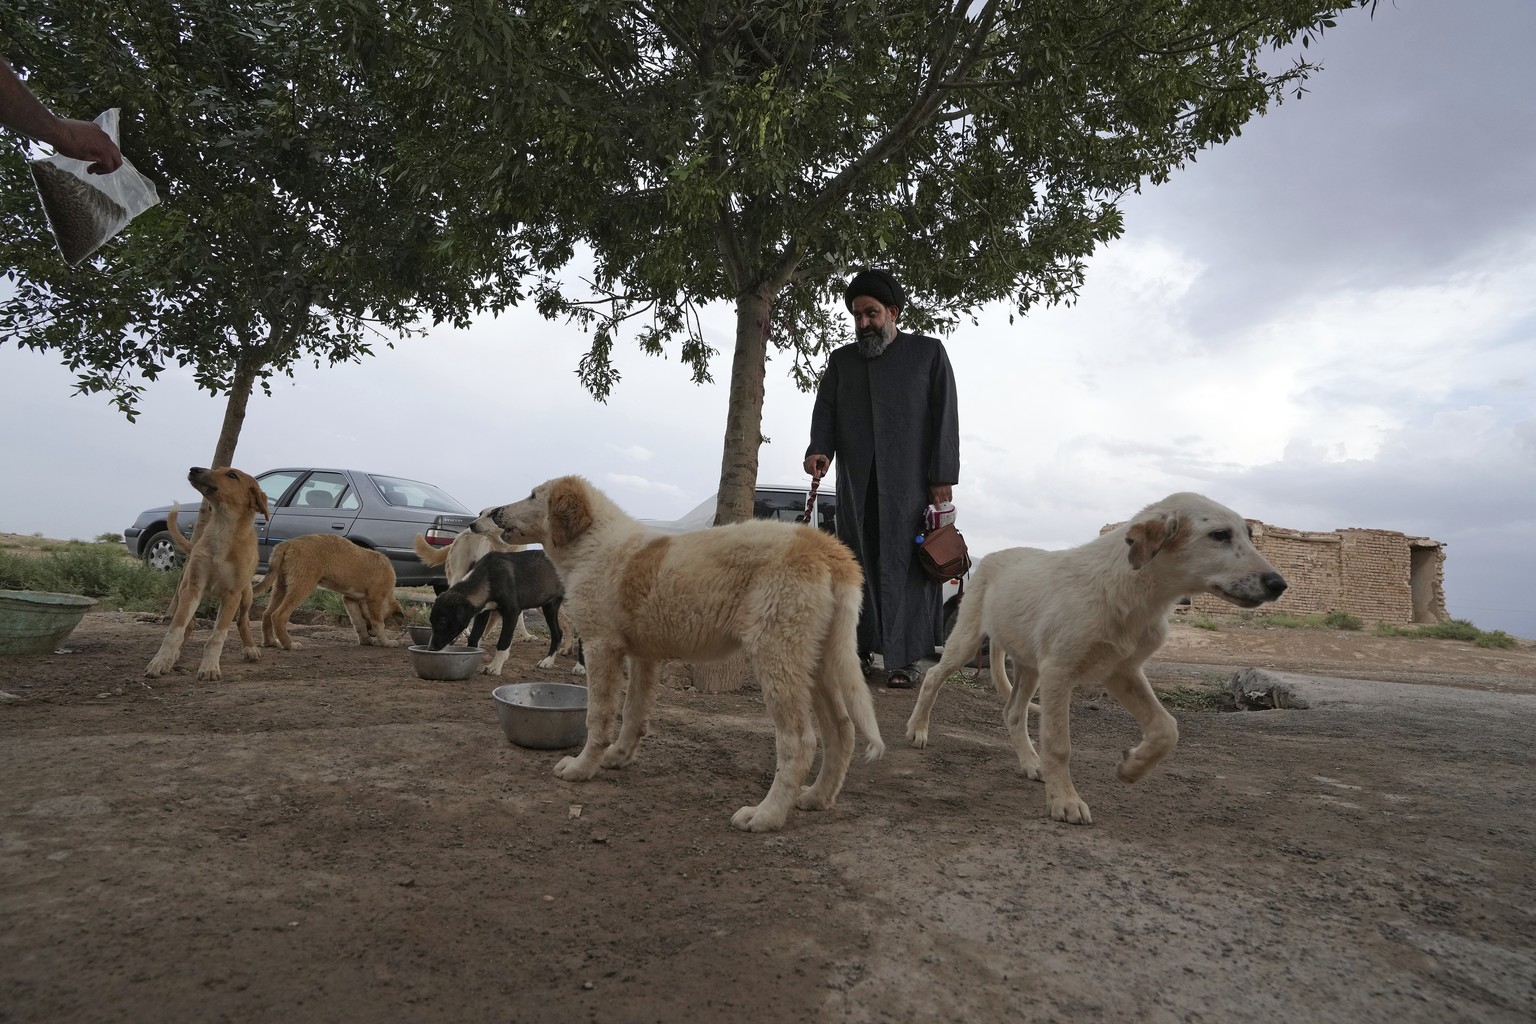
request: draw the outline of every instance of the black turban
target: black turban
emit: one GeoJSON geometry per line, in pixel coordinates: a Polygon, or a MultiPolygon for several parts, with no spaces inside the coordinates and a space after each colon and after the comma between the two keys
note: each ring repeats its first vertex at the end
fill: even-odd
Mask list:
{"type": "Polygon", "coordinates": [[[887,307],[903,307],[905,303],[905,295],[901,286],[889,272],[879,269],[866,269],[855,275],[849,282],[845,292],[845,303],[851,312],[854,297],[862,295],[872,297],[887,307]]]}

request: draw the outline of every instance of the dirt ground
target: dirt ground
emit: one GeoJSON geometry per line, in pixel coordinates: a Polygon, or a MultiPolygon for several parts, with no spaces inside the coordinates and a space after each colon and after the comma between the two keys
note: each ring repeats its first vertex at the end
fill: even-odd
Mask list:
{"type": "MultiPolygon", "coordinates": [[[[914,691],[874,692],[888,754],[873,765],[856,760],[836,809],[795,815],[778,835],[739,834],[729,815],[765,792],[773,767],[772,735],[758,694],[668,690],[637,764],[581,785],[559,782],[550,772],[560,753],[514,748],[499,731],[485,675],[457,684],[416,679],[404,649],[359,648],[349,628],[295,626],[305,648],[244,663],[232,641],[218,684],[194,679],[206,629],[195,633],[171,676],[141,678],[165,626],[147,616],[90,614],[58,654],[0,658],[0,1021],[455,1021],[1264,1021],[1529,1021],[1536,1018],[1536,811],[1532,750],[1536,726],[1536,648],[1489,652],[1454,642],[1231,626],[1214,633],[1181,625],[1151,669],[1160,688],[1210,688],[1246,665],[1281,671],[1310,709],[1236,713],[1178,710],[1182,741],[1170,759],[1134,788],[1115,780],[1115,762],[1136,735],[1129,715],[1097,694],[1080,694],[1073,715],[1075,781],[1094,814],[1091,828],[1050,822],[1041,787],[1018,776],[991,689],[954,683],[938,699],[930,748],[915,751],[903,739],[914,691]]],[[[568,676],[534,668],[541,647],[518,643],[501,681],[568,676]]]]}

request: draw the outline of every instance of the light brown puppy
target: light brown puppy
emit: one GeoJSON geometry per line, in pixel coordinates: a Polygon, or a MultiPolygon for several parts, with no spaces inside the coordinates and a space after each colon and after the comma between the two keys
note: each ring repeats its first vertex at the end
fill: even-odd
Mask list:
{"type": "MultiPolygon", "coordinates": [[[[460,582],[483,556],[491,551],[512,552],[525,550],[527,545],[507,543],[500,535],[487,535],[464,530],[445,548],[438,548],[428,543],[424,534],[416,534],[412,544],[421,561],[432,566],[443,566],[447,585],[451,587],[460,582]]],[[[534,639],[521,615],[517,615],[513,637],[520,640],[534,639]]],[[[501,618],[498,611],[490,611],[482,634],[501,618]]]]}
{"type": "Polygon", "coordinates": [[[219,663],[230,623],[237,624],[246,661],[257,661],[261,654],[248,622],[252,599],[251,578],[259,561],[254,523],[257,514],[269,515],[267,498],[254,478],[238,469],[192,467],[187,480],[204,496],[200,519],[190,549],[181,538],[174,506],[167,518],[170,534],[188,553],[171,611],[171,624],[160,648],[145,670],[146,677],[159,677],[174,666],[203,596],[217,597],[220,606],[213,633],[205,647],[197,673],[198,680],[218,681],[221,677],[219,663]]]}
{"type": "Polygon", "coordinates": [[[358,634],[360,644],[393,647],[397,642],[384,636],[389,619],[404,623],[405,613],[395,595],[395,574],[389,559],[380,552],[364,548],[339,535],[315,534],[294,537],[275,546],[267,573],[254,589],[255,596],[273,590],[262,620],[264,644],[290,650],[301,646],[291,641],[287,629],[292,612],[320,586],[341,595],[349,618],[358,634]]]}
{"type": "Polygon", "coordinates": [[[1176,746],[1178,724],[1157,699],[1142,668],[1167,638],[1167,616],[1181,596],[1207,592],[1246,609],[1277,599],[1288,585],[1254,545],[1249,525],[1239,514],[1199,494],[1176,493],[1142,510],[1131,521],[1083,545],[1066,550],[1004,549],[985,556],[974,572],[940,662],[926,674],[906,731],[909,741],[919,749],[928,743],[930,714],[935,698],[948,676],[976,655],[983,638],[989,638],[993,685],[1008,699],[1003,716],[1025,776],[1045,782],[1048,808],[1053,819],[1090,825],[1092,816],[1070,779],[1070,696],[1078,684],[1098,683],[1135,717],[1143,732],[1142,741],[1125,753],[1117,773],[1123,782],[1136,783],[1176,746]],[[1040,694],[1041,759],[1028,736],[1027,713],[1037,686],[1040,694]],[[1004,665],[1010,655],[1019,674],[1017,689],[1009,684],[1004,665]]]}
{"type": "Polygon", "coordinates": [[[853,753],[856,724],[867,740],[866,755],[872,761],[884,752],[870,695],[858,667],[855,630],[862,603],[862,573],[850,550],[833,537],[809,526],[758,520],[673,536],[644,527],[583,478],[569,475],[540,485],[524,501],[486,510],[470,529],[490,535],[505,529],[510,540],[541,543],[564,583],[566,608],[583,641],[588,673],[587,740],[581,754],[560,760],[555,775],[572,782],[590,779],[603,767],[620,768],[633,761],[655,699],[661,661],[672,658],[709,662],[743,650],[751,659],[775,728],[777,764],[773,782],[761,804],[739,808],[731,820],[737,829],[776,831],[792,809],[819,810],[834,806],[853,753]],[[802,787],[815,757],[817,732],[825,746],[820,770],[812,786],[802,787]],[[626,663],[629,671],[620,730],[618,723],[626,663]]]}

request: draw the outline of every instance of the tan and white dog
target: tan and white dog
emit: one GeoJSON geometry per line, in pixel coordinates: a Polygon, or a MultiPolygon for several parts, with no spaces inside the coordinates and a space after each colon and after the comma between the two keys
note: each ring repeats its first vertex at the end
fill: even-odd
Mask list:
{"type": "Polygon", "coordinates": [[[833,807],[852,757],[856,726],[866,739],[868,760],[884,753],[870,695],[859,670],[855,632],[862,601],[862,573],[849,549],[830,535],[809,526],[758,520],[673,536],[644,527],[580,476],[565,476],[539,485],[523,501],[487,510],[470,527],[481,534],[505,530],[509,540],[541,544],[565,583],[565,606],[585,646],[589,693],[586,745],[578,755],[560,760],[555,775],[572,782],[590,779],[603,767],[620,768],[633,761],[654,702],[662,659],[715,660],[743,650],[751,659],[775,728],[777,763],[772,785],[760,804],[739,808],[731,820],[736,828],[761,832],[781,828],[791,808],[821,810],[833,807]],[[815,757],[817,732],[825,748],[815,783],[802,787],[815,757]],[[626,661],[629,675],[620,729],[617,725],[626,661]]]}
{"type": "Polygon", "coordinates": [[[1090,825],[1090,811],[1073,786],[1070,771],[1070,697],[1078,684],[1099,683],[1137,719],[1144,739],[1125,753],[1117,772],[1122,782],[1136,783],[1176,746],[1178,725],[1156,697],[1142,666],[1165,643],[1168,614],[1183,595],[1207,592],[1246,609],[1277,599],[1288,584],[1252,543],[1249,523],[1235,512],[1199,494],[1179,492],[1145,508],[1129,522],[1079,547],[1057,551],[1023,548],[1002,549],[985,557],[974,570],[940,662],[927,672],[907,727],[907,739],[919,749],[927,744],[932,704],[947,677],[975,656],[984,637],[989,639],[993,683],[1008,698],[1003,716],[1025,776],[1045,782],[1050,815],[1056,820],[1090,825]],[[1042,759],[1028,736],[1027,713],[1038,686],[1042,759]],[[1011,655],[1018,674],[1017,688],[1010,687],[1004,666],[1011,655]]]}
{"type": "Polygon", "coordinates": [[[269,515],[267,499],[256,480],[244,472],[229,467],[209,468],[195,467],[188,472],[188,481],[204,496],[200,520],[190,547],[183,539],[177,523],[177,507],[173,507],[167,518],[170,536],[188,554],[171,608],[171,621],[165,639],[144,673],[149,678],[159,677],[174,666],[203,596],[212,595],[219,599],[218,617],[196,673],[199,680],[218,681],[221,677],[219,664],[227,633],[232,622],[238,627],[245,661],[260,660],[260,651],[248,622],[253,598],[251,580],[259,561],[255,521],[256,514],[269,515]]]}

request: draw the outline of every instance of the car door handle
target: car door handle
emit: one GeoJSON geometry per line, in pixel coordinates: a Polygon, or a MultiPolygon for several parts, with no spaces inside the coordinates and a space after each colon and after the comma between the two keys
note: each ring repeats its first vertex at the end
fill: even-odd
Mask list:
{"type": "Polygon", "coordinates": [[[331,523],[331,529],[344,532],[347,528],[347,524],[343,522],[336,523],[331,523]]]}

